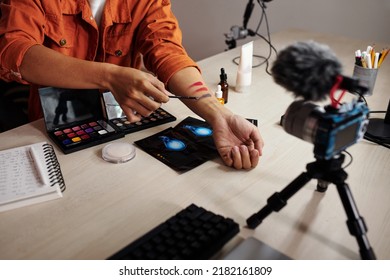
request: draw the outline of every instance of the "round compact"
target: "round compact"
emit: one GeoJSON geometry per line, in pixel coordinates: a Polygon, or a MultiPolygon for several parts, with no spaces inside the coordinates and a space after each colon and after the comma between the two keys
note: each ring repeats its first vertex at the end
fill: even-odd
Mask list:
{"type": "Polygon", "coordinates": [[[129,161],[135,157],[136,152],[135,147],[131,144],[124,142],[115,142],[107,145],[103,148],[102,153],[102,158],[106,161],[113,163],[124,163],[129,161]]]}

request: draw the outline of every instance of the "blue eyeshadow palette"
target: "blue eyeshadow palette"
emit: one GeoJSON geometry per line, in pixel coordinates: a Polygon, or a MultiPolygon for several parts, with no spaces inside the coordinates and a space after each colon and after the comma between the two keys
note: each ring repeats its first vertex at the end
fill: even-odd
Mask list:
{"type": "Polygon", "coordinates": [[[99,90],[79,89],[66,89],[47,87],[39,90],[40,98],[47,132],[49,136],[62,151],[66,154],[81,150],[93,146],[125,136],[121,131],[117,130],[115,125],[106,119],[102,105],[100,94],[99,90]]]}

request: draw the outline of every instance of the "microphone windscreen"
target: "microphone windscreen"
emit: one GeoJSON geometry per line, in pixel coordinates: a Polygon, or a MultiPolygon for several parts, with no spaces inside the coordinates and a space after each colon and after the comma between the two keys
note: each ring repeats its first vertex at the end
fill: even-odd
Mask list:
{"type": "Polygon", "coordinates": [[[303,97],[304,100],[309,100],[318,101],[324,99],[330,91],[336,80],[336,77],[342,73],[342,67],[336,56],[328,46],[317,43],[313,41],[307,41],[305,42],[297,42],[280,51],[275,61],[272,66],[271,71],[274,81],[292,93],[297,97],[303,97]]]}

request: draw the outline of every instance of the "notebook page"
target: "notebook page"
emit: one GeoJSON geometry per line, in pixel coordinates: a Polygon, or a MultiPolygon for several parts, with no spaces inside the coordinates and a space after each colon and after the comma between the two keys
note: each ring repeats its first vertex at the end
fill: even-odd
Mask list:
{"type": "MultiPolygon", "coordinates": [[[[57,192],[57,188],[42,184],[42,178],[31,154],[31,146],[34,146],[34,151],[39,151],[38,158],[41,162],[42,166],[45,167],[44,157],[40,156],[44,154],[40,152],[42,149],[42,143],[41,143],[31,145],[2,151],[0,151],[0,204],[6,204],[13,201],[23,200],[27,198],[41,196],[53,192],[57,192]]],[[[48,175],[46,170],[44,170],[43,177],[48,175]]]]}

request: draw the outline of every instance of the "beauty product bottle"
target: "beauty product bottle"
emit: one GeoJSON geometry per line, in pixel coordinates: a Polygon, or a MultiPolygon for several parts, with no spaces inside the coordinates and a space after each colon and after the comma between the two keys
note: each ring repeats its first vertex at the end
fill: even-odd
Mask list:
{"type": "Polygon", "coordinates": [[[221,89],[221,85],[217,85],[217,91],[215,92],[215,96],[219,102],[223,105],[225,104],[223,97],[223,93],[221,89]]]}
{"type": "Polygon", "coordinates": [[[221,85],[221,89],[223,93],[223,97],[225,105],[228,101],[228,94],[229,86],[227,80],[227,75],[224,68],[221,68],[220,76],[220,80],[219,85],[221,85]]]}
{"type": "Polygon", "coordinates": [[[242,45],[241,50],[240,60],[237,73],[235,90],[242,93],[247,92],[251,84],[252,76],[252,69],[253,45],[253,41],[242,45]]]}

